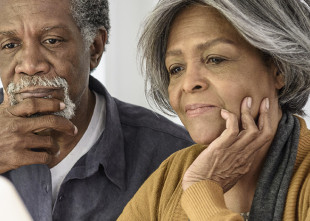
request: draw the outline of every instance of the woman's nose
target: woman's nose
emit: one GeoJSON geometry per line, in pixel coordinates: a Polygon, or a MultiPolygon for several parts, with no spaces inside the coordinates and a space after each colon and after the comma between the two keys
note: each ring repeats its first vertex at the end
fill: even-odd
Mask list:
{"type": "Polygon", "coordinates": [[[194,93],[200,91],[206,90],[208,87],[208,82],[204,72],[203,68],[196,67],[192,67],[188,66],[185,74],[183,80],[183,91],[187,93],[194,93]]]}
{"type": "Polygon", "coordinates": [[[23,45],[19,52],[18,53],[17,64],[15,68],[15,73],[27,75],[40,75],[45,74],[49,72],[49,63],[41,52],[39,46],[32,44],[30,45],[23,45]]]}

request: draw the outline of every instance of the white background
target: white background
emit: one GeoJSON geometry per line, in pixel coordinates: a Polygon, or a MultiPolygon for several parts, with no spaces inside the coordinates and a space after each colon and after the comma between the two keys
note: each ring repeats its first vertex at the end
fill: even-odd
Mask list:
{"type": "MultiPolygon", "coordinates": [[[[142,76],[141,77],[137,56],[137,52],[136,48],[139,35],[140,28],[144,19],[154,6],[158,0],[110,0],[110,11],[111,25],[110,44],[108,44],[102,60],[98,68],[94,71],[93,75],[103,83],[111,94],[121,100],[150,108],[145,98],[144,91],[144,84],[142,76]]],[[[306,107],[306,112],[310,115],[310,103],[309,101],[306,107]]],[[[308,127],[310,126],[310,118],[306,116],[308,127]]],[[[169,118],[176,122],[179,123],[181,122],[176,118],[169,118]]]]}

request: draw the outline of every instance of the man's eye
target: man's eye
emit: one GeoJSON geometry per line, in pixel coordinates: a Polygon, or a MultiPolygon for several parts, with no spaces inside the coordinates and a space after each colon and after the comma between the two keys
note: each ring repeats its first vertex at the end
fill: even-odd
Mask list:
{"type": "Polygon", "coordinates": [[[62,41],[58,39],[48,39],[44,41],[45,43],[53,45],[58,43],[62,41]]]}
{"type": "Polygon", "coordinates": [[[9,44],[5,44],[2,48],[3,49],[12,49],[18,46],[20,44],[12,43],[7,43],[9,44]]]}
{"type": "Polygon", "coordinates": [[[176,66],[178,67],[174,67],[170,69],[169,74],[171,75],[175,75],[184,70],[184,68],[180,66],[176,66]]]}

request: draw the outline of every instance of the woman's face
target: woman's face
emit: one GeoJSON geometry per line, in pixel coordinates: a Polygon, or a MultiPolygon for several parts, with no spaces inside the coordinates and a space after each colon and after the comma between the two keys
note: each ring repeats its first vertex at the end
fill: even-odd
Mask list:
{"type": "Polygon", "coordinates": [[[277,91],[283,86],[281,75],[277,75],[277,69],[273,63],[264,61],[262,53],[245,41],[225,18],[214,9],[210,7],[195,6],[182,10],[175,19],[171,27],[168,42],[165,61],[166,67],[170,75],[170,83],[168,89],[170,102],[172,106],[189,132],[194,141],[201,144],[209,144],[222,133],[225,128],[225,120],[220,116],[221,109],[225,109],[237,115],[240,121],[240,111],[241,103],[244,98],[249,96],[253,98],[251,111],[253,118],[257,117],[260,104],[264,97],[268,97],[270,101],[270,110],[278,114],[279,110],[277,95],[277,91]]]}

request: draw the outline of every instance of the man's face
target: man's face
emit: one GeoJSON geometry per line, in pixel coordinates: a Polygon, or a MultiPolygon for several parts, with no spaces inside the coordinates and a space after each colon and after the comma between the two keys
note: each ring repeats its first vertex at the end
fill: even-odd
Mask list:
{"type": "MultiPolygon", "coordinates": [[[[69,94],[74,103],[84,105],[85,92],[88,88],[88,78],[90,70],[90,52],[86,48],[80,32],[70,12],[70,0],[0,0],[0,75],[5,91],[10,83],[19,84],[22,78],[28,79],[35,76],[44,79],[62,78],[66,80],[69,86],[69,94]]],[[[36,97],[52,97],[57,99],[64,100],[65,96],[64,94],[65,90],[62,86],[58,87],[51,85],[31,85],[18,92],[15,97],[17,102],[27,98],[36,97]]]]}

